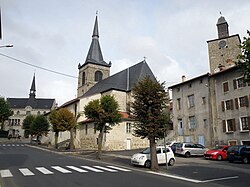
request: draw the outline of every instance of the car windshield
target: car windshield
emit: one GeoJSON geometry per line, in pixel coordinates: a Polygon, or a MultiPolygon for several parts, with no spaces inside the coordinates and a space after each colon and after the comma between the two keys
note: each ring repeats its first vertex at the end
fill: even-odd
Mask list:
{"type": "Polygon", "coordinates": [[[140,153],[145,154],[150,154],[150,148],[149,147],[145,149],[140,153]]]}
{"type": "Polygon", "coordinates": [[[224,148],[220,146],[216,147],[215,147],[210,150],[222,150],[224,148]]]}

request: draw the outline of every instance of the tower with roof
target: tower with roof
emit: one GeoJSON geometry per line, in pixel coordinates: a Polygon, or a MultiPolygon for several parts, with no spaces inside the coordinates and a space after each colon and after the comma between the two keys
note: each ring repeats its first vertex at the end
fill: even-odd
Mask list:
{"type": "Polygon", "coordinates": [[[93,32],[91,44],[85,61],[82,65],[80,64],[78,65],[79,73],[78,78],[78,82],[77,97],[81,96],[85,93],[98,82],[110,76],[110,71],[111,63],[107,63],[104,61],[99,41],[98,21],[98,17],[96,16],[93,32]]]}
{"type": "Polygon", "coordinates": [[[229,33],[228,24],[225,18],[221,15],[218,20],[216,26],[217,26],[218,38],[211,40],[207,41],[208,45],[208,50],[210,69],[210,73],[213,74],[225,69],[226,69],[235,65],[234,63],[237,59],[237,57],[241,52],[239,46],[241,42],[238,34],[232,35],[230,37],[229,33]]]}

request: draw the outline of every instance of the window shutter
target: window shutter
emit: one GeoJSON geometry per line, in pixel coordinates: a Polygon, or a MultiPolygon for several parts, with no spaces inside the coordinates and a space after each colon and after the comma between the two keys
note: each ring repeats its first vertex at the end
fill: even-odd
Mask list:
{"type": "Polygon", "coordinates": [[[235,78],[233,81],[233,85],[234,89],[237,89],[237,82],[235,78]]]}
{"type": "Polygon", "coordinates": [[[248,116],[248,130],[250,130],[250,116],[248,116]]]}
{"type": "Polygon", "coordinates": [[[232,119],[233,132],[234,131],[236,131],[236,123],[235,119],[232,119]]]}
{"type": "Polygon", "coordinates": [[[224,82],[223,85],[223,91],[226,92],[228,91],[228,82],[224,82]]]}
{"type": "Polygon", "coordinates": [[[238,102],[238,98],[235,98],[235,108],[238,109],[239,107],[238,102]]]}
{"type": "Polygon", "coordinates": [[[245,106],[248,107],[249,107],[249,103],[248,96],[245,96],[245,106]]]}
{"type": "Polygon", "coordinates": [[[226,132],[226,121],[224,120],[222,120],[222,124],[223,132],[226,132]]]}
{"type": "Polygon", "coordinates": [[[230,100],[231,106],[231,110],[234,110],[233,99],[230,100]]]}
{"type": "Polygon", "coordinates": [[[225,108],[224,101],[221,102],[222,110],[223,111],[225,111],[225,108]]]}

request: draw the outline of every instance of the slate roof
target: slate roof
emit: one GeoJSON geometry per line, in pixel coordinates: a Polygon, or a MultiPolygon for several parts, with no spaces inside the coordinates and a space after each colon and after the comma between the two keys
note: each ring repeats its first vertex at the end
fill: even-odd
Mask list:
{"type": "Polygon", "coordinates": [[[156,81],[156,79],[154,75],[145,60],[141,62],[124,70],[113,75],[97,83],[85,93],[82,97],[87,97],[98,93],[102,93],[111,90],[130,91],[134,85],[136,83],[143,78],[148,75],[149,76],[154,80],[156,81]]]}
{"type": "MultiPolygon", "coordinates": [[[[51,109],[55,101],[55,99],[41,99],[37,98],[39,99],[35,99],[35,103],[34,101],[31,107],[34,109],[51,109]]],[[[7,98],[7,100],[9,103],[11,108],[16,109],[20,109],[24,108],[31,105],[27,105],[29,102],[29,98],[7,98]]]]}

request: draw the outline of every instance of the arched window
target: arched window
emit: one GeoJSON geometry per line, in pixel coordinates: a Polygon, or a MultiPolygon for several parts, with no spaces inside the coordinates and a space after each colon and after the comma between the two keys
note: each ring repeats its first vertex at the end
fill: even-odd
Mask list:
{"type": "Polygon", "coordinates": [[[98,82],[103,79],[102,78],[103,75],[101,71],[96,71],[95,74],[95,81],[98,82]]]}
{"type": "Polygon", "coordinates": [[[82,75],[82,85],[86,84],[85,83],[85,72],[83,72],[82,75]]]}

